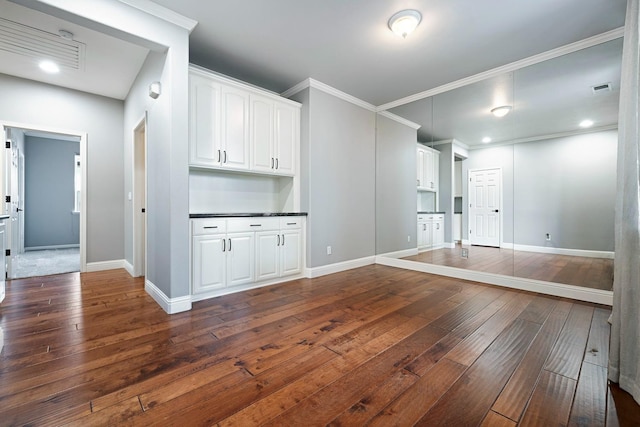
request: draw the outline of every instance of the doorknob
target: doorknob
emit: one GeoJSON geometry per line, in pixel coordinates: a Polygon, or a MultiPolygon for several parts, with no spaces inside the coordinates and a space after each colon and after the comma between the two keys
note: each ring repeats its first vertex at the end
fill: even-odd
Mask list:
{"type": "Polygon", "coordinates": [[[492,212],[498,213],[500,211],[497,209],[492,212]]]}
{"type": "Polygon", "coordinates": [[[16,212],[20,212],[24,210],[23,209],[17,208],[16,207],[16,212]]]}

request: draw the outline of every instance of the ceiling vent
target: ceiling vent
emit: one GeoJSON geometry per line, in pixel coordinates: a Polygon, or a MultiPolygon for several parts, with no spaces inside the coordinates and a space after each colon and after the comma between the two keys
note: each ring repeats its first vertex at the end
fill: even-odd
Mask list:
{"type": "Polygon", "coordinates": [[[601,84],[593,86],[592,85],[592,90],[593,94],[598,94],[606,92],[611,92],[612,88],[611,87],[611,83],[603,83],[605,84],[601,84]]]}
{"type": "Polygon", "coordinates": [[[61,67],[77,70],[84,70],[84,58],[85,44],[72,40],[66,39],[57,34],[54,34],[2,18],[0,18],[0,50],[24,57],[33,58],[36,62],[45,59],[49,59],[55,62],[61,67]]]}

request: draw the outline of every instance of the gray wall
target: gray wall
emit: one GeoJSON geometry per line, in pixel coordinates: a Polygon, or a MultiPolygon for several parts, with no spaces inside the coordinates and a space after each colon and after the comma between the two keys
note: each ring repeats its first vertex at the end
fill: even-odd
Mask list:
{"type": "Polygon", "coordinates": [[[376,143],[376,253],[381,254],[415,248],[417,244],[417,233],[416,220],[417,204],[415,184],[416,180],[416,153],[417,131],[398,122],[378,114],[377,118],[376,143]],[[412,240],[407,242],[407,236],[412,240]]]}
{"type": "Polygon", "coordinates": [[[452,230],[453,220],[453,166],[454,158],[453,147],[451,143],[435,145],[433,148],[440,151],[439,162],[439,210],[445,212],[444,241],[449,243],[453,242],[453,234],[452,230]]]}
{"type": "Polygon", "coordinates": [[[87,206],[87,262],[111,261],[123,259],[123,238],[124,234],[123,223],[124,200],[123,193],[123,102],[121,101],[0,74],[0,120],[21,124],[28,124],[88,133],[87,149],[88,159],[87,169],[88,173],[87,206]]]}
{"type": "Polygon", "coordinates": [[[312,87],[291,98],[303,104],[301,127],[301,170],[309,171],[301,178],[301,209],[308,212],[307,257],[307,267],[316,267],[375,255],[375,113],[340,99],[312,87]],[[332,246],[332,255],[327,255],[327,246],[332,246]]]}
{"type": "Polygon", "coordinates": [[[25,142],[25,240],[24,244],[26,248],[34,247],[75,245],[79,245],[79,214],[73,213],[75,200],[74,191],[74,156],[79,153],[80,146],[79,142],[27,136],[25,142]]]}
{"type": "Polygon", "coordinates": [[[614,251],[614,212],[616,187],[617,131],[608,131],[514,145],[514,193],[514,235],[516,244],[574,249],[609,251],[614,251]],[[551,233],[551,242],[545,240],[545,233],[551,233]]]}

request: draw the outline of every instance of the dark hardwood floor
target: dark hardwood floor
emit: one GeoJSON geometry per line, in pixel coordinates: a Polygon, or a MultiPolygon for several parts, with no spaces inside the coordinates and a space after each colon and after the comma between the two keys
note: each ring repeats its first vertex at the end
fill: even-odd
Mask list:
{"type": "Polygon", "coordinates": [[[572,285],[604,290],[612,290],[613,284],[613,259],[597,258],[539,253],[489,247],[475,246],[465,246],[469,251],[468,258],[461,258],[461,247],[458,243],[456,248],[442,248],[403,258],[409,260],[491,273],[572,285]]]}
{"type": "Polygon", "coordinates": [[[138,425],[301,426],[422,425],[427,426],[640,425],[640,409],[626,392],[606,382],[610,308],[382,266],[370,266],[311,280],[304,279],[194,303],[192,311],[169,316],[144,292],[142,279],[132,279],[124,270],[32,278],[8,282],[6,299],[0,306],[0,323],[6,339],[0,357],[0,425],[138,425]]]}

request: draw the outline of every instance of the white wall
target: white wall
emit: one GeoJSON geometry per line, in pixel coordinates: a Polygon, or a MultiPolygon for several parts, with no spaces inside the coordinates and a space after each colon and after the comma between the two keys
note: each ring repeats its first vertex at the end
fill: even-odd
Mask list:
{"type": "Polygon", "coordinates": [[[123,134],[123,101],[94,95],[0,74],[0,120],[23,124],[28,124],[57,129],[67,129],[87,133],[87,172],[87,241],[86,254],[88,263],[105,261],[122,260],[124,256],[123,178],[124,174],[122,134],[123,134]]]}

